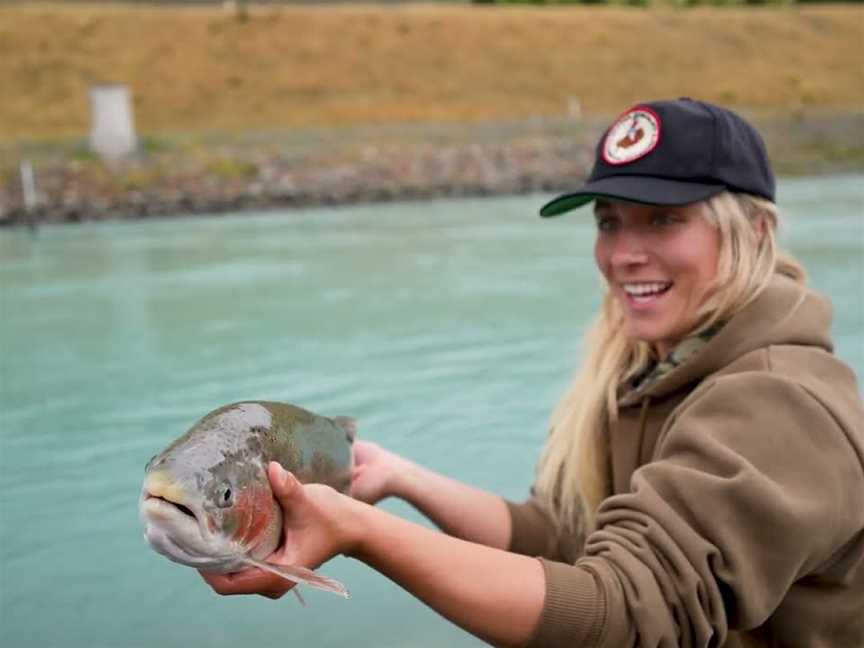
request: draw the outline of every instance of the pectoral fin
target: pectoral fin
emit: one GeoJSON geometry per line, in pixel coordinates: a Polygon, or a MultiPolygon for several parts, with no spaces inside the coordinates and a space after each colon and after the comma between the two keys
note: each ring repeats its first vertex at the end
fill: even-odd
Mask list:
{"type": "Polygon", "coordinates": [[[344,585],[332,579],[318,575],[313,571],[303,567],[297,566],[278,565],[257,560],[246,556],[243,560],[246,564],[269,572],[296,583],[302,583],[323,590],[335,593],[346,598],[350,598],[350,594],[344,585]]]}

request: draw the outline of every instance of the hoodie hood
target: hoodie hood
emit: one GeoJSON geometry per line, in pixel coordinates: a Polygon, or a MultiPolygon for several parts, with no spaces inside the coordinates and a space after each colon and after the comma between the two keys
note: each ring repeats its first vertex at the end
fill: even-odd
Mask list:
{"type": "Polygon", "coordinates": [[[763,292],[727,323],[701,350],[657,381],[631,391],[623,396],[619,405],[624,407],[633,405],[647,396],[652,398],[666,396],[721,369],[746,354],[761,348],[777,345],[792,345],[818,347],[832,353],[833,347],[830,332],[832,309],[828,300],[815,292],[783,275],[775,274],[763,292]]]}

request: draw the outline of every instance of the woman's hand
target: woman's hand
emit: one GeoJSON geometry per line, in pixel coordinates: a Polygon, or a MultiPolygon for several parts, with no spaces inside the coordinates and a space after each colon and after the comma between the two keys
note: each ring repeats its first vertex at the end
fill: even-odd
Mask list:
{"type": "Polygon", "coordinates": [[[387,497],[400,495],[397,491],[397,481],[410,465],[405,459],[373,443],[357,440],[354,444],[354,459],[355,465],[352,477],[351,494],[354,498],[369,504],[374,504],[387,497]]]}
{"type": "MultiPolygon", "coordinates": [[[[350,550],[356,525],[352,523],[352,501],[329,487],[318,484],[303,485],[290,473],[286,471],[276,462],[272,462],[268,467],[268,477],[275,497],[282,508],[284,544],[265,560],[270,563],[301,566],[314,569],[334,556],[350,550]]],[[[247,594],[257,594],[277,600],[296,585],[269,572],[255,568],[228,574],[217,574],[200,571],[202,578],[218,593],[224,595],[247,594]]]]}

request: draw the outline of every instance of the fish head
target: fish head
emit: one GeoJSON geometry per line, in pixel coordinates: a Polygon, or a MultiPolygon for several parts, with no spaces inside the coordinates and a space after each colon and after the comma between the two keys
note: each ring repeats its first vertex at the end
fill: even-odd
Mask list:
{"type": "Polygon", "coordinates": [[[266,466],[254,443],[241,427],[220,425],[220,419],[210,420],[206,417],[184,436],[148,462],[139,500],[139,514],[144,527],[145,538],[154,550],[179,563],[208,571],[227,572],[241,568],[244,557],[264,558],[275,550],[280,540],[282,518],[280,509],[273,496],[266,473],[266,466]]]}

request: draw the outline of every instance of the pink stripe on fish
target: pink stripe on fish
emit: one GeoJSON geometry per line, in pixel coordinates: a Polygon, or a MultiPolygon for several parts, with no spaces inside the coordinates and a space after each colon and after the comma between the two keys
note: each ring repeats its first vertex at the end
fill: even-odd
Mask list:
{"type": "Polygon", "coordinates": [[[265,486],[252,486],[242,491],[235,501],[234,507],[235,517],[237,524],[233,539],[248,547],[253,547],[263,532],[268,526],[271,520],[273,509],[273,498],[270,489],[265,486]]]}

